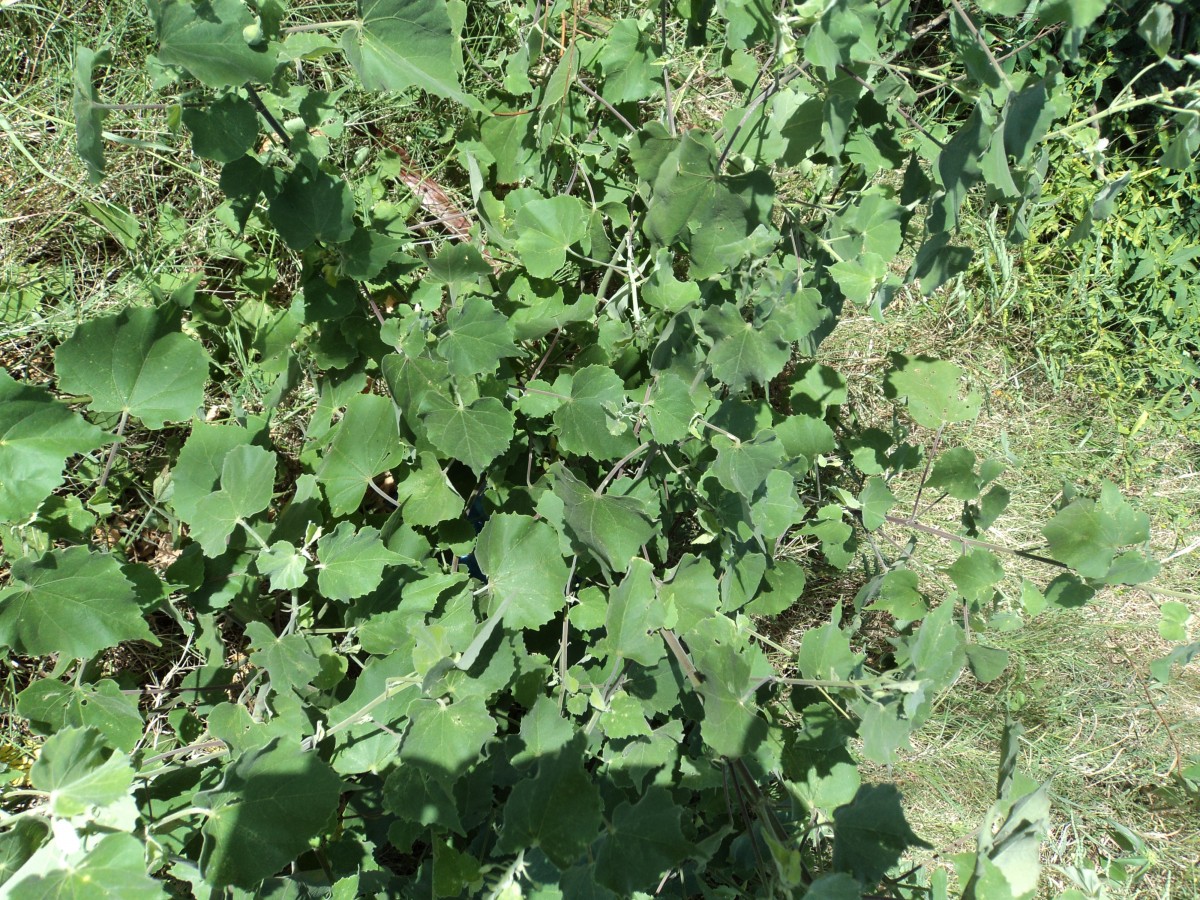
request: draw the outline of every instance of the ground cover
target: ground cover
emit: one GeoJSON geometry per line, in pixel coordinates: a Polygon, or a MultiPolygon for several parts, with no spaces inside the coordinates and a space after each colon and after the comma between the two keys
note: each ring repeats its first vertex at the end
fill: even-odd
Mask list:
{"type": "MultiPolygon", "coordinates": [[[[216,96],[184,80],[183,107],[148,102],[176,76],[139,61],[159,44],[141,6],[49,10],[6,6],[3,126],[2,362],[17,383],[55,390],[118,444],[87,432],[60,488],[5,523],[6,748],[14,818],[2,834],[32,893],[106,871],[215,896],[256,886],[353,891],[388,881],[444,893],[572,891],[593,880],[619,896],[641,889],[846,897],[876,888],[895,896],[1028,896],[1040,844],[1044,895],[1186,896],[1195,890],[1194,798],[1181,776],[1198,754],[1194,666],[1164,685],[1147,666],[1187,639],[1197,556],[1195,447],[1165,420],[1095,396],[1021,349],[1000,304],[972,303],[996,284],[943,238],[908,232],[920,216],[996,187],[947,175],[944,142],[969,112],[949,101],[923,135],[909,96],[889,107],[893,82],[846,117],[846,92],[878,71],[861,45],[823,45],[775,118],[755,115],[763,73],[788,85],[796,49],[753,43],[776,26],[731,12],[728,29],[642,11],[474,7],[462,30],[462,87],[505,104],[490,120],[428,97],[364,92],[359,78],[407,79],[444,95],[460,90],[381,57],[322,56],[327,4],[294,5],[288,39],[313,37],[265,99],[275,111],[232,159],[205,158],[200,103],[216,96]],[[1086,569],[1086,606],[1023,590],[1047,585],[1045,566],[1004,556],[1004,580],[991,579],[991,559],[928,529],[1044,550],[1046,522],[1080,513],[1111,481],[1148,516],[1145,536],[1132,508],[1110,513],[1133,573],[1051,539],[1049,553],[1086,569]],[[89,571],[124,603],[125,617],[62,651],[33,622],[48,561],[89,571]],[[925,458],[960,447],[1006,463],[1007,510],[987,526],[962,521],[963,471],[922,492],[925,458]],[[88,184],[66,109],[84,82],[117,106],[103,118],[106,180],[88,184]],[[267,822],[230,813],[246,796],[267,807],[286,778],[306,780],[312,793],[268,816],[296,822],[260,860],[238,851],[267,822]],[[118,370],[122,341],[137,333],[148,351],[174,341],[169,364],[107,399],[87,360],[118,370]],[[324,193],[320,204],[239,197],[227,171],[246,160],[324,193]],[[884,591],[891,614],[861,610],[864,587],[886,570],[920,577],[922,626],[896,613],[912,592],[884,591]],[[1000,763],[1003,819],[1018,801],[1046,810],[996,836],[991,869],[976,836],[994,801],[1000,763]],[[185,374],[198,347],[209,357],[201,395],[163,400],[140,388],[185,374]],[[78,45],[115,47],[117,64],[80,75],[78,45]],[[1165,563],[1149,591],[1135,586],[1142,545],[1165,563]],[[909,553],[903,515],[921,495],[918,552],[909,553]],[[44,843],[45,820],[79,836],[74,850],[44,843]],[[927,354],[955,363],[924,382],[911,370],[927,354]],[[928,300],[905,281],[916,252],[918,283],[948,282],[928,300]],[[461,242],[460,217],[493,243],[482,252],[461,242]],[[420,624],[386,618],[421,592],[420,624]],[[612,609],[667,609],[626,628],[612,609]],[[542,34],[540,67],[512,36],[542,34]],[[763,589],[738,587],[739,573],[762,563],[763,589]],[[325,215],[351,184],[353,218],[325,215]],[[659,25],[675,49],[660,85],[659,25]],[[1000,749],[1005,710],[1026,729],[1000,749]],[[799,164],[775,170],[772,150],[782,142],[799,164]],[[389,396],[405,411],[387,447],[389,396]],[[567,603],[562,635],[543,610],[567,603]],[[575,219],[572,189],[599,215],[575,219]],[[905,214],[892,196],[928,190],[905,214]],[[592,742],[557,741],[567,721],[592,742]],[[853,738],[836,717],[872,723],[853,738]],[[686,47],[690,27],[720,40],[686,47]],[[492,584],[461,586],[482,565],[492,584]],[[536,104],[537,136],[519,133],[536,104]],[[375,250],[399,268],[385,281],[375,250]],[[525,540],[537,551],[505,565],[525,540]],[[402,570],[400,600],[384,591],[402,570]]],[[[991,83],[994,66],[1026,64],[951,7],[915,11],[916,33],[958,53],[936,84],[991,83]]],[[[174,59],[211,87],[215,75],[180,42],[174,59]]],[[[958,214],[969,240],[988,229],[971,202],[958,214]]],[[[832,36],[835,23],[801,15],[787,27],[832,36]]],[[[252,94],[231,83],[219,100],[244,111],[252,94]]],[[[1030,35],[1084,27],[1067,16],[1030,35]]],[[[1013,152],[1014,178],[1037,169],[1013,152]]]]}

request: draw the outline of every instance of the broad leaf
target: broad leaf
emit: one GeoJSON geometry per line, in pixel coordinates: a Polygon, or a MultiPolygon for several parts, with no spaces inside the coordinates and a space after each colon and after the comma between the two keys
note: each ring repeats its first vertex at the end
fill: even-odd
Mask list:
{"type": "Polygon", "coordinates": [[[111,51],[106,46],[95,52],[85,46],[76,46],[75,53],[72,102],[75,122],[77,152],[86,164],[90,182],[97,183],[102,180],[106,168],[102,140],[103,121],[107,111],[99,105],[99,100],[94,84],[94,69],[98,66],[108,66],[111,62],[111,51]]]}
{"type": "Polygon", "coordinates": [[[642,545],[650,540],[654,533],[654,526],[646,514],[642,503],[633,497],[620,497],[598,494],[559,463],[550,469],[554,477],[554,492],[564,503],[564,520],[568,535],[583,548],[587,550],[610,571],[624,572],[639,553],[642,545]]]}
{"type": "Polygon", "coordinates": [[[851,803],[834,810],[834,834],[833,865],[836,870],[854,875],[864,887],[875,886],[909,847],[931,847],[914,834],[904,816],[899,791],[891,784],[862,786],[851,803]]]}
{"type": "Polygon", "coordinates": [[[202,403],[208,372],[208,356],[200,342],[180,332],[177,318],[164,311],[147,308],[134,308],[82,324],[55,352],[55,367],[60,389],[71,394],[91,396],[90,408],[101,413],[130,413],[152,429],[162,429],[167,422],[192,419],[202,403]]]}
{"type": "Polygon", "coordinates": [[[116,559],[109,554],[90,553],[86,547],[78,546],[62,550],[53,550],[39,559],[24,557],[12,563],[10,586],[0,593],[0,644],[27,655],[63,654],[69,657],[87,658],[127,640],[148,640],[156,643],[136,602],[133,585],[125,578],[116,559]]]}
{"type": "Polygon", "coordinates": [[[622,414],[626,400],[624,388],[620,377],[610,369],[596,364],[577,371],[572,378],[569,397],[554,413],[553,420],[559,431],[558,440],[560,448],[565,452],[602,460],[617,459],[632,450],[636,445],[630,426],[622,414]]]}
{"type": "Polygon", "coordinates": [[[204,838],[199,865],[206,881],[217,887],[233,885],[250,889],[308,850],[310,840],[329,824],[338,802],[342,781],[317,755],[273,739],[264,746],[245,752],[226,768],[220,783],[215,788],[195,794],[195,804],[210,810],[201,830],[204,838]]]}
{"type": "Polygon", "coordinates": [[[93,728],[67,728],[48,738],[30,772],[30,780],[34,787],[49,794],[49,810],[52,815],[69,818],[83,814],[91,807],[104,807],[118,802],[130,793],[134,772],[129,760],[124,754],[110,752],[101,733],[93,728]]]}
{"type": "Polygon", "coordinates": [[[30,518],[50,493],[63,482],[62,470],[66,459],[75,454],[91,451],[111,442],[111,438],[73,412],[43,389],[16,381],[0,369],[0,522],[18,522],[30,518]]]}
{"type": "Polygon", "coordinates": [[[16,709],[38,733],[52,734],[68,727],[97,729],[111,746],[130,752],[142,736],[145,724],[139,711],[136,698],[124,694],[115,681],[106,678],[95,684],[72,685],[45,677],[29,685],[18,695],[16,709]]]}
{"type": "Polygon", "coordinates": [[[300,164],[288,175],[279,191],[270,201],[269,214],[271,221],[288,247],[297,251],[303,250],[315,242],[337,243],[349,240],[355,232],[353,216],[355,208],[354,198],[349,186],[344,180],[300,164]]]}
{"type": "Polygon", "coordinates": [[[535,774],[517,783],[505,803],[503,827],[500,838],[500,849],[506,853],[538,846],[553,863],[564,869],[572,865],[600,833],[602,804],[599,790],[584,768],[584,736],[578,733],[573,741],[551,754],[541,757],[535,774]]]}
{"type": "Polygon", "coordinates": [[[414,87],[469,106],[473,102],[462,90],[459,81],[462,64],[457,28],[451,19],[447,3],[442,0],[359,0],[360,23],[347,30],[342,40],[343,49],[366,89],[396,91],[414,87]]]}
{"type": "Polygon", "coordinates": [[[735,305],[728,303],[706,309],[702,322],[704,329],[714,340],[714,345],[708,356],[708,362],[717,378],[738,390],[751,380],[764,385],[781,372],[790,358],[791,348],[779,324],[770,320],[764,325],[757,325],[744,319],[735,305]]]}
{"type": "Polygon", "coordinates": [[[228,539],[238,524],[267,509],[272,498],[276,467],[276,455],[255,445],[241,445],[234,448],[224,455],[219,490],[201,498],[198,502],[191,532],[192,537],[201,544],[205,554],[210,557],[220,556],[225,550],[228,539]]]}
{"type": "Polygon", "coordinates": [[[894,400],[905,399],[909,413],[917,423],[928,428],[937,428],[944,424],[971,420],[978,414],[981,402],[980,396],[972,391],[964,398],[960,398],[959,380],[963,373],[959,366],[925,356],[908,357],[892,353],[891,360],[892,367],[884,381],[885,396],[894,400]]]}
{"type": "Polygon", "coordinates": [[[611,660],[622,659],[634,661],[644,666],[650,666],[665,656],[666,649],[658,630],[667,626],[669,612],[666,606],[657,600],[650,565],[645,560],[636,559],[631,562],[629,571],[618,587],[610,593],[605,623],[605,636],[595,647],[595,652],[606,654],[611,660]]]}
{"type": "Polygon", "coordinates": [[[351,398],[331,444],[325,451],[315,474],[323,486],[333,514],[338,516],[353,512],[360,504],[371,480],[399,463],[405,451],[400,441],[396,410],[387,398],[374,395],[360,394],[351,398]]]}
{"type": "Polygon", "coordinates": [[[254,145],[259,133],[258,113],[248,101],[232,93],[223,96],[200,108],[185,108],[182,113],[183,122],[190,132],[193,151],[196,155],[222,163],[228,163],[245,155],[254,145]]]}
{"type": "Polygon", "coordinates": [[[318,584],[323,596],[343,601],[366,595],[380,584],[385,567],[413,561],[387,548],[384,544],[377,529],[366,525],[357,531],[350,522],[342,521],[335,531],[322,537],[317,545],[319,565],[318,584]]]}
{"type": "MultiPolygon", "coordinates": [[[[1110,483],[1105,483],[1098,501],[1086,498],[1076,499],[1056,514],[1052,521],[1043,528],[1050,554],[1056,559],[1069,565],[1086,578],[1105,579],[1109,574],[1119,549],[1132,544],[1143,544],[1149,540],[1149,517],[1144,513],[1137,512],[1121,497],[1119,489],[1110,483]]],[[[1147,577],[1153,577],[1154,571],[1138,573],[1147,577]]]]}
{"type": "Polygon", "coordinates": [[[682,835],[681,821],[683,811],[664,787],[650,787],[636,803],[622,802],[613,813],[612,826],[599,850],[596,862],[596,876],[599,881],[622,896],[633,896],[635,892],[655,884],[661,877],[693,852],[693,844],[682,835]]]}
{"type": "Polygon", "coordinates": [[[5,884],[9,900],[87,900],[94,897],[120,897],[129,900],[159,900],[168,896],[161,883],[147,873],[145,845],[133,835],[121,833],[103,835],[88,851],[64,862],[64,866],[5,884]]]}
{"type": "Polygon", "coordinates": [[[203,0],[198,4],[183,0],[161,0],[151,5],[160,43],[157,57],[164,64],[181,66],[209,87],[218,88],[242,85],[246,82],[270,82],[276,67],[276,54],[267,46],[252,48],[247,42],[245,31],[255,25],[255,18],[241,0],[203,0]]]}
{"type": "Polygon", "coordinates": [[[661,163],[654,177],[650,201],[643,228],[651,239],[661,245],[669,245],[686,232],[691,222],[700,221],[713,199],[716,189],[716,151],[710,136],[694,130],[685,132],[661,163]]]}
{"type": "Polygon", "coordinates": [[[483,697],[476,696],[448,704],[434,700],[424,699],[414,701],[409,710],[411,725],[401,747],[400,756],[402,763],[420,766],[445,785],[450,786],[477,760],[485,743],[496,733],[496,722],[488,712],[483,697]]]}
{"type": "Polygon", "coordinates": [[[516,356],[520,352],[513,341],[513,329],[506,316],[495,310],[490,301],[471,295],[459,306],[447,313],[444,330],[438,340],[437,351],[447,361],[450,373],[455,376],[466,377],[493,374],[502,358],[516,356]]]}
{"type": "Polygon", "coordinates": [[[550,525],[524,515],[502,514],[491,517],[484,526],[476,544],[475,554],[480,570],[486,574],[490,590],[497,602],[505,607],[504,620],[509,627],[515,629],[535,629],[549,621],[564,607],[569,570],[560,553],[558,537],[550,525]]]}
{"type": "Polygon", "coordinates": [[[467,406],[461,405],[432,410],[423,419],[430,442],[444,454],[467,464],[478,474],[483,473],[493,461],[507,449],[513,439],[514,417],[501,401],[493,397],[482,397],[467,406]]]}
{"type": "Polygon", "coordinates": [[[520,208],[516,216],[517,237],[516,244],[522,261],[530,275],[539,278],[551,278],[566,263],[566,250],[586,235],[586,223],[583,206],[577,198],[565,196],[531,200],[520,208]]]}

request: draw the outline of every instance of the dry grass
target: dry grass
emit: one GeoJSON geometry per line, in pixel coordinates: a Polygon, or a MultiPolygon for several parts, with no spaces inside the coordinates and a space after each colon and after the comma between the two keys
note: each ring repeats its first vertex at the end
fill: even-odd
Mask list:
{"type": "MultiPolygon", "coordinates": [[[[1166,687],[1151,681],[1146,666],[1171,648],[1156,631],[1161,598],[1146,590],[1115,588],[1102,591],[1085,608],[1047,610],[1017,631],[977,636],[1010,654],[1010,667],[998,681],[985,685],[964,673],[893,772],[865,770],[865,777],[896,780],[904,790],[915,831],[948,854],[974,848],[975,833],[994,797],[999,735],[1007,707],[1025,727],[1023,769],[1037,779],[1050,779],[1055,812],[1043,854],[1049,891],[1087,883],[1089,872],[1116,873],[1118,860],[1138,878],[1104,880],[1110,897],[1200,897],[1200,829],[1196,828],[1197,810],[1172,793],[1177,757],[1200,756],[1200,672],[1191,666],[1166,687]]],[[[1020,335],[990,333],[984,325],[964,326],[937,302],[911,298],[890,309],[882,327],[865,315],[847,315],[822,349],[821,358],[850,378],[852,405],[863,418],[886,422],[891,409],[881,390],[888,352],[929,353],[963,366],[970,384],[985,394],[984,410],[975,422],[946,429],[942,446],[965,445],[979,456],[1008,458],[1011,467],[1000,480],[1013,494],[1008,510],[988,533],[988,539],[1009,547],[1036,548],[1065,479],[1088,491],[1111,479],[1152,520],[1151,551],[1160,560],[1175,554],[1153,583],[1187,593],[1200,584],[1200,552],[1193,546],[1200,530],[1200,477],[1195,446],[1177,434],[1147,428],[1128,438],[1082,390],[1056,392],[1042,379],[1036,362],[1022,359],[1020,335]]],[[[917,557],[926,575],[950,585],[941,570],[957,553],[923,534],[917,557]]],[[[918,517],[927,524],[956,529],[961,504],[924,495],[918,517]]],[[[1043,586],[1055,572],[1014,556],[1003,561],[1010,576],[1000,587],[1015,595],[1022,575],[1043,586]]],[[[912,473],[891,485],[905,511],[910,510],[920,473],[912,473]]],[[[826,605],[851,599],[858,583],[837,585],[826,605]]],[[[935,435],[917,428],[908,439],[930,448],[935,435]]],[[[885,526],[883,533],[901,544],[909,535],[896,526],[885,526]]],[[[809,622],[793,622],[792,646],[809,622]]]]}

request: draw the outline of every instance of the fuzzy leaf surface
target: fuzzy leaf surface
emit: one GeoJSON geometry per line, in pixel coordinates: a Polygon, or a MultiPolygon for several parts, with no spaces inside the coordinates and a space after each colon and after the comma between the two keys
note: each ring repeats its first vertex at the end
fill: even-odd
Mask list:
{"type": "Polygon", "coordinates": [[[115,558],[107,554],[91,553],[86,547],[76,546],[61,550],[54,550],[38,559],[24,557],[13,562],[10,586],[0,593],[0,644],[29,655],[60,653],[79,658],[87,658],[127,640],[154,640],[135,598],[133,586],[124,576],[115,558]]]}
{"type": "Polygon", "coordinates": [[[97,427],[87,422],[44,390],[12,379],[5,371],[0,370],[0,522],[13,522],[25,520],[34,514],[42,502],[63,480],[62,472],[66,460],[74,454],[88,452],[110,443],[112,439],[97,427]]]}
{"type": "Polygon", "coordinates": [[[95,411],[109,413],[125,412],[137,417],[149,428],[162,429],[168,421],[183,421],[193,417],[202,403],[208,375],[208,356],[201,343],[179,331],[178,321],[168,314],[151,308],[133,308],[85,323],[55,352],[55,366],[60,389],[71,394],[91,396],[90,408],[95,411]]]}

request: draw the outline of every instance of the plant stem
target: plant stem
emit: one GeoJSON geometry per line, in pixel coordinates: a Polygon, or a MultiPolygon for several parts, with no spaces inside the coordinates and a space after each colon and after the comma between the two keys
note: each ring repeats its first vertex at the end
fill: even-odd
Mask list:
{"type": "Polygon", "coordinates": [[[113,467],[118,450],[123,444],[123,435],[129,419],[129,409],[124,409],[121,414],[115,434],[117,440],[112,444],[100,479],[97,486],[97,492],[104,489],[113,467]]]}
{"type": "Polygon", "coordinates": [[[330,29],[349,27],[361,27],[362,23],[361,20],[354,19],[314,23],[309,23],[290,26],[281,29],[281,34],[286,35],[314,32],[330,29]]]}

